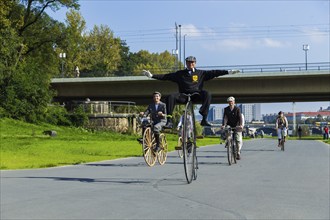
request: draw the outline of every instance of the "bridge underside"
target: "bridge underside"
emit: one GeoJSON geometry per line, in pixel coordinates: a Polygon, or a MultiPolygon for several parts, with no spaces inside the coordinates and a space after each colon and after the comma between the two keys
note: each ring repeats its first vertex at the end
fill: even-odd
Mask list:
{"type": "MultiPolygon", "coordinates": [[[[238,103],[263,103],[286,102],[297,102],[326,101],[330,101],[330,75],[329,71],[324,72],[319,71],[311,73],[307,72],[287,73],[241,74],[230,76],[224,76],[205,82],[204,89],[209,91],[212,95],[212,104],[225,103],[228,96],[234,96],[238,103]]],[[[76,100],[84,100],[88,98],[92,101],[129,101],[136,102],[137,105],[142,105],[149,104],[152,99],[152,93],[157,90],[163,94],[163,99],[168,95],[178,91],[176,84],[168,81],[160,81],[138,76],[136,77],[89,78],[53,79],[51,87],[58,92],[53,101],[62,102],[76,100]]]]}

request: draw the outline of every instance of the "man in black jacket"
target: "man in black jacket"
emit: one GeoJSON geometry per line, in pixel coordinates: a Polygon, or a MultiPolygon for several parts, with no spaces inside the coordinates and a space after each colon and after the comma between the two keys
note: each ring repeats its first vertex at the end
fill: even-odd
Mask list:
{"type": "Polygon", "coordinates": [[[228,97],[227,101],[229,105],[224,109],[222,128],[223,128],[227,125],[228,125],[232,128],[236,128],[236,134],[235,139],[238,146],[238,151],[237,158],[235,158],[239,160],[241,159],[240,152],[241,154],[242,142],[242,136],[243,124],[244,124],[242,115],[240,109],[235,104],[235,99],[232,95],[231,97],[228,97]]]}
{"type": "MultiPolygon", "coordinates": [[[[195,95],[191,97],[193,102],[200,101],[202,104],[199,112],[203,117],[201,124],[203,126],[211,126],[207,120],[207,116],[209,111],[209,107],[211,103],[211,94],[207,91],[203,89],[204,82],[223,75],[230,74],[238,73],[238,70],[200,70],[195,68],[196,62],[196,57],[190,56],[185,59],[187,68],[176,72],[165,74],[153,75],[147,70],[143,71],[144,75],[150,78],[161,80],[166,80],[174,82],[178,84],[179,93],[175,93],[168,96],[166,102],[168,115],[171,116],[176,103],[180,103],[183,104],[187,102],[187,97],[181,95],[181,93],[190,94],[197,92],[200,95],[195,95]]],[[[173,125],[170,117],[168,117],[167,127],[173,128],[173,125]]]]}

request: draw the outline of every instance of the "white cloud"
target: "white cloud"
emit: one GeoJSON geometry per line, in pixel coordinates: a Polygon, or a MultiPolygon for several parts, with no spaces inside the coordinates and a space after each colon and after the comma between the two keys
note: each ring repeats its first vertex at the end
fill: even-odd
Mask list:
{"type": "Polygon", "coordinates": [[[202,31],[192,24],[184,24],[186,25],[182,25],[181,30],[181,32],[182,36],[186,34],[190,37],[188,38],[194,37],[198,37],[203,36],[202,31]]]}
{"type": "Polygon", "coordinates": [[[284,42],[276,40],[269,38],[263,38],[265,39],[260,40],[262,41],[256,42],[262,46],[267,47],[275,48],[279,48],[288,46],[288,43],[286,42],[284,42]]]}
{"type": "Polygon", "coordinates": [[[323,43],[329,41],[329,32],[319,30],[318,28],[309,28],[311,29],[306,29],[302,30],[304,34],[305,34],[310,38],[311,42],[316,43],[323,43]]]}
{"type": "Polygon", "coordinates": [[[207,43],[203,43],[202,42],[201,47],[209,51],[223,50],[230,51],[238,50],[247,49],[251,46],[251,44],[250,40],[234,39],[225,39],[227,40],[209,41],[205,42],[207,43]]]}

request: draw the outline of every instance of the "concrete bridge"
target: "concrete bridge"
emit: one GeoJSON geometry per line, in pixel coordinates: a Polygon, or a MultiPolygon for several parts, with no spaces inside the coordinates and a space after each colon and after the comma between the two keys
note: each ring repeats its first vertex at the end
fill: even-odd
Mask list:
{"type": "MultiPolygon", "coordinates": [[[[209,81],[205,83],[204,88],[212,93],[212,104],[224,103],[228,96],[235,96],[238,103],[259,103],[282,102],[326,101],[330,101],[330,70],[317,70],[313,71],[270,72],[254,72],[242,73],[235,75],[227,75],[209,81]]],[[[170,94],[178,91],[177,85],[169,81],[160,81],[148,78],[144,76],[131,76],[129,77],[113,77],[91,78],[56,78],[51,80],[51,87],[58,92],[54,100],[59,102],[75,100],[84,100],[88,98],[91,100],[129,101],[136,102],[137,106],[150,103],[153,91],[160,91],[164,97],[170,94]]]]}

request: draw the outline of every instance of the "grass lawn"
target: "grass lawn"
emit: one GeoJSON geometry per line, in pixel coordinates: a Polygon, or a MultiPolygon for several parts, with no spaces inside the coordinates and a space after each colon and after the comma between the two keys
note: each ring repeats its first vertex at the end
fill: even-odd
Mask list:
{"type": "MultiPolygon", "coordinates": [[[[0,169],[14,169],[41,168],[75,164],[129,157],[138,157],[142,156],[142,146],[135,140],[140,136],[136,135],[121,134],[112,132],[91,132],[80,128],[60,127],[47,124],[43,124],[37,125],[11,119],[3,118],[0,121],[0,169]],[[46,130],[53,130],[57,132],[57,136],[53,137],[42,134],[46,130]]],[[[220,141],[218,137],[208,137],[201,139],[197,139],[197,145],[200,146],[219,144],[220,141]]],[[[166,134],[169,151],[173,151],[177,143],[177,135],[173,134],[166,134]]],[[[303,140],[322,140],[322,136],[310,137],[303,137],[303,140]]],[[[297,139],[294,137],[290,137],[288,140],[297,139]]],[[[324,142],[329,144],[329,140],[324,142]]]]}
{"type": "MultiPolygon", "coordinates": [[[[0,119],[0,141],[1,145],[0,152],[0,169],[13,169],[40,168],[83,163],[129,157],[137,157],[142,155],[142,149],[136,140],[139,136],[135,135],[120,134],[112,132],[90,132],[80,128],[59,127],[47,124],[36,125],[5,118],[0,119]],[[54,130],[58,133],[56,137],[51,137],[42,133],[46,130],[54,130]]],[[[197,140],[197,145],[202,146],[220,143],[218,138],[205,138],[197,140]]],[[[173,151],[177,143],[177,135],[171,134],[167,134],[169,151],[173,151]]]]}

